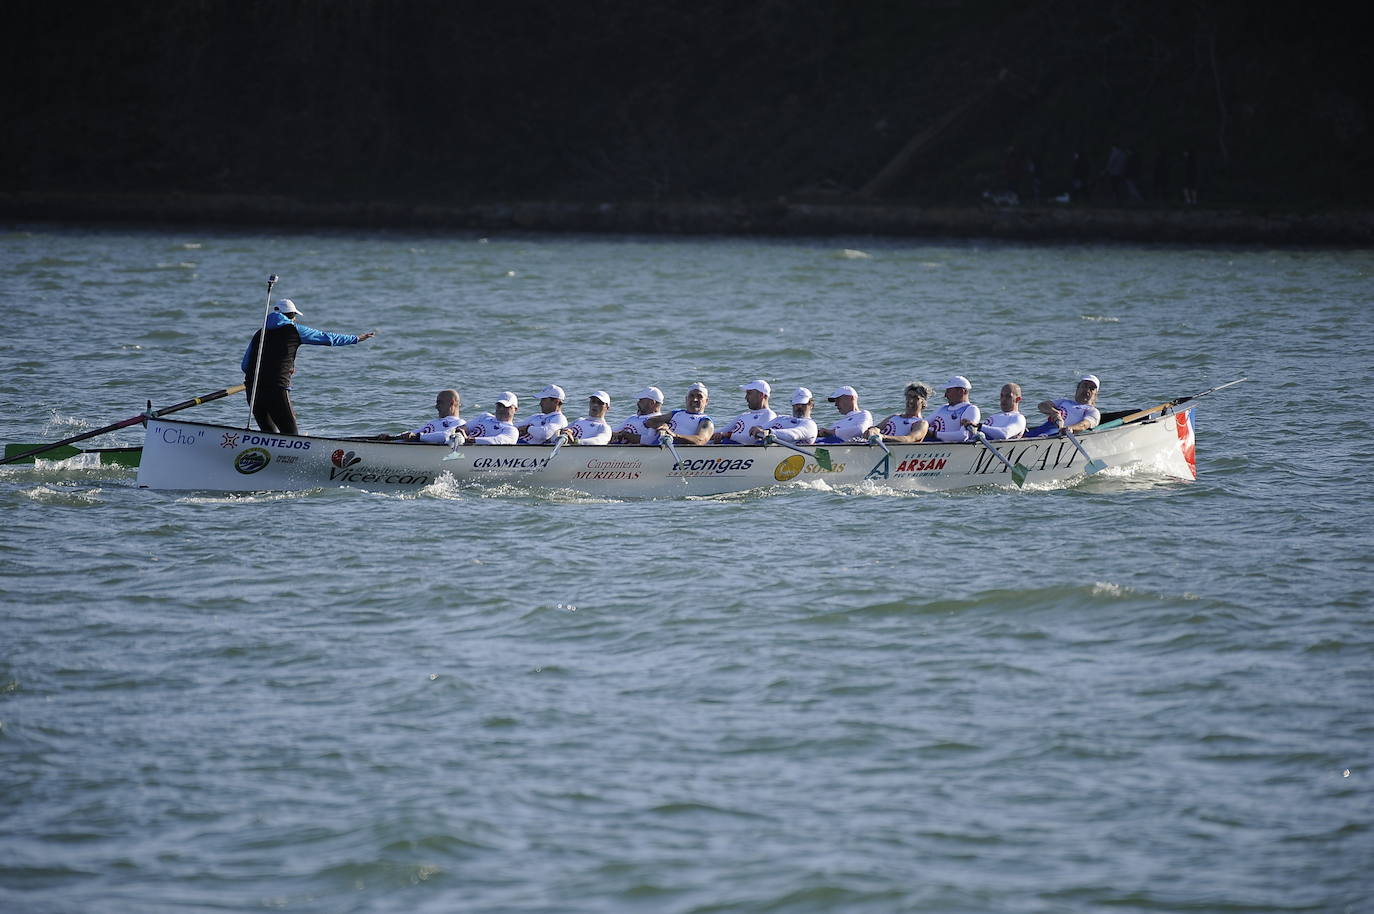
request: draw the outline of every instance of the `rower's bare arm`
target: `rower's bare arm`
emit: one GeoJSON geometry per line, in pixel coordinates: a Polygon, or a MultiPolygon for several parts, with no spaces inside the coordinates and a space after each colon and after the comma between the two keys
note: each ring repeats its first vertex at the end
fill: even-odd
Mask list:
{"type": "Polygon", "coordinates": [[[680,434],[675,435],[676,440],[690,445],[704,445],[710,442],[715,428],[711,422],[707,421],[702,423],[699,429],[696,433],[690,435],[680,434]]]}

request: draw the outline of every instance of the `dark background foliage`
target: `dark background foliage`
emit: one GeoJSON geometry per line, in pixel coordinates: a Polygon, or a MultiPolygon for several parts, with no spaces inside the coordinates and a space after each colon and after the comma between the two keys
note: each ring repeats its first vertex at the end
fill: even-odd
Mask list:
{"type": "MultiPolygon", "coordinates": [[[[7,130],[0,191],[288,194],[317,199],[394,199],[457,203],[491,200],[866,198],[924,203],[969,201],[1014,182],[1024,198],[1033,191],[1023,169],[1027,156],[1038,162],[1045,197],[1067,190],[1072,153],[1080,150],[1100,174],[1112,142],[1134,147],[1147,201],[1162,161],[1170,201],[1177,197],[1183,149],[1199,156],[1203,202],[1320,209],[1373,203],[1367,84],[1353,24],[1336,11],[1252,3],[899,0],[667,0],[462,3],[421,0],[178,0],[89,6],[23,0],[7,7],[7,88],[1,104],[7,130]]],[[[1093,202],[1112,202],[1099,184],[1093,202]]]]}

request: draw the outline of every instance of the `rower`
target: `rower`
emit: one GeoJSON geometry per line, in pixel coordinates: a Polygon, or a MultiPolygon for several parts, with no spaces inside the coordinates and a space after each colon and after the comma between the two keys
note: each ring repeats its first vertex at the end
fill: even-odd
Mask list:
{"type": "Polygon", "coordinates": [[[675,410],[669,415],[654,416],[645,420],[646,426],[658,430],[660,438],[669,442],[696,445],[703,445],[708,443],[714,430],[712,419],[704,412],[709,399],[709,391],[703,383],[695,382],[688,389],[684,399],[685,408],[675,410]]]}
{"type": "Polygon", "coordinates": [[[981,430],[984,436],[989,439],[1014,439],[1022,437],[1025,433],[1027,425],[1026,417],[1019,411],[1019,404],[1022,399],[1022,391],[1018,384],[1009,382],[1003,385],[999,393],[999,402],[1000,412],[992,414],[982,421],[981,430]]]}
{"type": "Polygon", "coordinates": [[[588,403],[588,415],[555,432],[555,442],[560,435],[568,443],[584,445],[604,445],[608,443],[612,434],[610,426],[604,420],[610,405],[609,395],[605,391],[597,390],[590,395],[588,403]]]}
{"type": "Polygon", "coordinates": [[[645,421],[651,417],[660,415],[664,396],[661,390],[654,386],[649,386],[637,393],[637,414],[626,419],[611,437],[610,444],[641,445],[657,445],[659,441],[658,431],[647,426],[645,421]]]}
{"type": "Polygon", "coordinates": [[[750,437],[750,430],[756,427],[767,427],[778,415],[767,405],[771,394],[771,387],[766,380],[758,379],[740,387],[744,394],[749,411],[740,414],[734,418],[724,430],[715,432],[710,439],[712,444],[753,444],[757,442],[750,437]]]}
{"type": "Polygon", "coordinates": [[[564,390],[559,385],[550,384],[538,393],[541,412],[524,425],[519,427],[519,444],[541,444],[550,443],[557,432],[568,425],[567,419],[560,409],[566,397],[564,390]]]}
{"type": "Polygon", "coordinates": [[[865,431],[873,425],[873,419],[870,411],[859,408],[857,391],[851,386],[845,385],[836,389],[828,399],[835,405],[842,418],[831,427],[819,428],[817,442],[829,444],[865,440],[865,431]]]}
{"type": "Polygon", "coordinates": [[[1101,418],[1100,412],[1095,404],[1101,384],[1095,374],[1084,374],[1076,385],[1074,397],[1042,401],[1037,408],[1048,417],[1048,421],[1029,431],[1025,437],[1039,437],[1051,435],[1065,431],[1078,433],[1090,430],[1097,426],[1101,418]]]}
{"type": "Polygon", "coordinates": [[[951,377],[945,387],[946,404],[942,406],[929,418],[929,436],[943,442],[959,442],[975,440],[974,428],[981,421],[980,409],[969,400],[971,385],[967,378],[960,376],[951,377]]]}
{"type": "Polygon", "coordinates": [[[910,382],[904,390],[905,408],[902,413],[890,415],[879,424],[866,430],[867,436],[879,435],[882,441],[892,443],[918,443],[924,440],[928,430],[929,424],[922,413],[930,394],[928,387],[918,382],[910,382]]]}
{"type": "Polygon", "coordinates": [[[438,392],[436,396],[435,407],[438,413],[438,418],[427,423],[416,429],[396,435],[383,434],[376,436],[380,440],[420,441],[424,443],[439,444],[447,443],[454,433],[464,422],[460,416],[461,400],[459,392],[454,389],[446,389],[438,392]]]}
{"type": "Polygon", "coordinates": [[[790,400],[793,415],[776,417],[765,427],[754,426],[750,430],[751,437],[766,443],[773,440],[794,444],[814,444],[817,434],[817,426],[811,415],[814,404],[813,394],[808,388],[800,387],[795,390],[790,400]]]}
{"type": "Polygon", "coordinates": [[[454,433],[453,441],[457,445],[469,444],[480,445],[515,444],[518,439],[518,431],[513,422],[515,414],[518,409],[518,399],[513,392],[505,391],[497,400],[493,413],[485,413],[468,422],[454,433]]]}

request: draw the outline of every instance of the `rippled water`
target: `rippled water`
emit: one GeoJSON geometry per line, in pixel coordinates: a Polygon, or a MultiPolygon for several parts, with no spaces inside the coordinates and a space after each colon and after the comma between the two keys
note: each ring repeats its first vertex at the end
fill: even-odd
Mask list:
{"type": "MultiPolygon", "coordinates": [[[[719,415],[741,410],[735,386],[760,375],[782,389],[854,384],[875,413],[897,410],[905,381],[967,374],[986,408],[1002,380],[1019,380],[1031,401],[1068,393],[1078,372],[1102,376],[1104,408],[1144,407],[1248,375],[1198,406],[1198,482],[1107,472],[1076,487],[922,495],[817,486],[717,498],[626,501],[437,486],[412,499],[346,491],[243,497],[139,491],[129,470],[0,467],[0,910],[20,912],[282,910],[337,912],[1365,911],[1374,900],[1371,770],[1374,647],[1367,523],[1370,252],[1009,245],[849,239],[761,240],[121,231],[13,227],[0,238],[6,332],[0,342],[0,430],[7,441],[49,441],[238,382],[237,359],[262,314],[267,273],[315,327],[380,335],[359,347],[302,350],[295,397],[304,429],[352,434],[413,427],[430,413],[434,389],[458,386],[471,413],[508,387],[527,399],[552,380],[576,401],[604,386],[622,416],[637,388],[707,382],[719,415]]],[[[242,423],[247,405],[235,397],[181,415],[242,423]]],[[[136,428],[104,439],[137,443],[136,428]]]]}

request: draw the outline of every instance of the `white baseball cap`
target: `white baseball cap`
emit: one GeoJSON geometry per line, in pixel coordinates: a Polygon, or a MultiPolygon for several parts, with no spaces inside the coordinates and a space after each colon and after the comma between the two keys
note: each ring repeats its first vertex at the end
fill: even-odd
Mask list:
{"type": "Polygon", "coordinates": [[[803,387],[799,387],[793,393],[790,401],[792,405],[797,405],[810,402],[814,399],[811,389],[803,387]]]}
{"type": "Polygon", "coordinates": [[[1100,383],[1098,377],[1092,374],[1086,374],[1080,378],[1080,381],[1090,382],[1094,387],[1100,390],[1100,383]]]}
{"type": "Polygon", "coordinates": [[[827,399],[832,402],[843,396],[849,396],[857,399],[857,391],[851,386],[845,385],[837,388],[827,399]]]}
{"type": "Polygon", "coordinates": [[[537,397],[541,399],[544,398],[555,398],[561,401],[566,399],[565,390],[558,385],[550,384],[538,393],[537,397]]]}
{"type": "Polygon", "coordinates": [[[299,314],[301,313],[293,301],[289,299],[281,299],[275,305],[273,310],[286,314],[299,314]]]}
{"type": "Polygon", "coordinates": [[[705,396],[710,396],[707,388],[702,382],[695,382],[687,389],[689,393],[694,390],[698,390],[705,396]]]}
{"type": "Polygon", "coordinates": [[[743,391],[748,391],[752,390],[757,391],[767,396],[771,396],[771,387],[768,382],[762,379],[757,379],[739,388],[743,391]]]}
{"type": "Polygon", "coordinates": [[[610,406],[611,401],[608,393],[603,390],[597,390],[590,393],[590,398],[596,399],[610,406]]]}
{"type": "Polygon", "coordinates": [[[636,395],[636,399],[650,399],[660,403],[664,402],[664,394],[658,387],[650,386],[642,390],[636,395]]]}
{"type": "Polygon", "coordinates": [[[518,399],[515,393],[507,391],[501,394],[496,400],[497,404],[513,407],[518,407],[518,399]]]}
{"type": "Polygon", "coordinates": [[[960,376],[953,376],[947,382],[945,386],[946,390],[953,388],[962,388],[966,390],[971,390],[971,385],[967,378],[960,376]]]}

